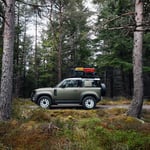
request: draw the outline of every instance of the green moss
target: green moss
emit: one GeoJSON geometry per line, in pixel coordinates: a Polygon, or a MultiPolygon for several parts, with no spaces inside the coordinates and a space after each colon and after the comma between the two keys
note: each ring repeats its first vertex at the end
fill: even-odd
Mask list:
{"type": "MultiPolygon", "coordinates": [[[[25,150],[29,149],[36,150],[50,150],[48,149],[57,150],[86,150],[110,150],[114,149],[117,150],[124,149],[135,150],[133,149],[142,150],[150,150],[150,136],[146,133],[150,133],[150,126],[149,122],[144,122],[144,123],[139,120],[125,115],[126,109],[119,108],[104,110],[99,109],[91,110],[85,110],[67,109],[55,110],[57,109],[48,110],[42,109],[38,107],[30,107],[35,105],[34,104],[24,100],[16,99],[13,104],[13,119],[7,122],[0,122],[0,149],[6,149],[25,150]]],[[[150,115],[148,111],[143,111],[143,118],[149,118],[150,115]]]]}
{"type": "Polygon", "coordinates": [[[87,118],[85,119],[81,119],[78,123],[79,127],[81,128],[88,129],[92,129],[96,127],[98,124],[99,126],[101,122],[100,118],[87,118]]]}

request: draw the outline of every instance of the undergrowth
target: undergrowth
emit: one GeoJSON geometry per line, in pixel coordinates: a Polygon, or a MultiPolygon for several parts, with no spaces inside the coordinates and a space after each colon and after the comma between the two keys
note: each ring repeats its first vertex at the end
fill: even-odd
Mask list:
{"type": "Polygon", "coordinates": [[[122,108],[106,109],[97,109],[86,111],[88,110],[76,109],[67,109],[55,110],[57,109],[46,110],[38,107],[29,101],[17,99],[13,103],[13,107],[12,120],[5,122],[0,122],[0,149],[3,150],[53,150],[150,150],[150,135],[147,133],[150,133],[150,115],[148,110],[144,110],[142,115],[145,120],[143,121],[130,117],[126,116],[125,114],[127,110],[122,108]]]}

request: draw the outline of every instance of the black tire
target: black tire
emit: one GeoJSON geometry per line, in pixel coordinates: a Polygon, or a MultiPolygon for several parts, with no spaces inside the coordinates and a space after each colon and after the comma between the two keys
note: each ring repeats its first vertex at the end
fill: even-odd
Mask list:
{"type": "Polygon", "coordinates": [[[82,104],[83,108],[88,110],[93,109],[95,108],[96,104],[96,99],[92,96],[87,96],[83,99],[82,104]]]}
{"type": "Polygon", "coordinates": [[[48,96],[41,96],[38,100],[38,102],[39,106],[46,109],[50,108],[51,104],[51,98],[48,96]]]}

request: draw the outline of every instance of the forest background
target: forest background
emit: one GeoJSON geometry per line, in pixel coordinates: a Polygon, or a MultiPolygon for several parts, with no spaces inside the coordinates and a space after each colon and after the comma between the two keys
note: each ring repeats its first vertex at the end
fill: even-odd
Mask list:
{"type": "MultiPolygon", "coordinates": [[[[2,64],[0,65],[1,75],[0,102],[0,149],[90,149],[142,149],[149,150],[150,145],[149,141],[150,137],[149,134],[150,128],[149,124],[150,118],[149,113],[149,109],[142,109],[143,101],[143,92],[145,98],[150,97],[149,93],[150,81],[150,63],[149,59],[150,55],[150,36],[149,32],[150,26],[150,0],[94,0],[89,2],[95,7],[94,12],[87,8],[89,1],[77,0],[0,0],[0,56],[2,60],[2,64]],[[133,96],[129,109],[120,108],[108,109],[96,109],[87,111],[78,109],[45,110],[33,105],[32,101],[24,100],[25,97],[29,97],[34,88],[49,86],[53,86],[63,79],[70,76],[70,70],[76,66],[89,67],[95,67],[102,80],[106,83],[107,89],[107,96],[113,98],[120,96],[129,98],[133,96]],[[32,32],[33,36],[28,32],[32,32]]],[[[117,106],[118,101],[104,101],[100,102],[100,106],[109,102],[117,106]]],[[[127,101],[123,101],[121,98],[121,104],[127,104],[127,101]]]]}
{"type": "MultiPolygon", "coordinates": [[[[87,3],[90,1],[78,0],[35,0],[31,1],[27,0],[19,0],[15,2],[15,33],[14,56],[14,60],[13,93],[14,97],[30,97],[31,92],[34,88],[52,86],[56,85],[61,80],[64,78],[70,77],[70,73],[71,69],[77,66],[86,67],[95,67],[99,76],[106,83],[107,91],[107,96],[112,98],[120,96],[128,97],[132,97],[133,93],[133,73],[132,69],[133,33],[135,29],[134,9],[134,2],[127,0],[121,1],[123,0],[97,0],[91,1],[95,9],[89,9],[87,3]],[[31,36],[30,32],[35,35],[31,36]]],[[[143,57],[144,97],[146,98],[150,97],[149,93],[150,85],[150,32],[149,34],[150,22],[149,18],[150,12],[150,4],[149,0],[146,0],[144,4],[144,18],[143,57]]],[[[3,47],[4,13],[4,3],[0,1],[0,57],[2,60],[3,47]]]]}

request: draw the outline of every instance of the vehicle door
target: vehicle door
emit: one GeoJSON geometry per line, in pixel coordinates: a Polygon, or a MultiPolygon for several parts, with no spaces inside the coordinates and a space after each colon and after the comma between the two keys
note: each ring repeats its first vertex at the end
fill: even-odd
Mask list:
{"type": "Polygon", "coordinates": [[[63,102],[70,103],[78,103],[80,100],[80,90],[81,92],[80,88],[83,88],[79,85],[83,84],[81,82],[83,81],[79,80],[75,80],[69,79],[71,80],[66,80],[58,87],[54,90],[55,100],[55,101],[61,103],[61,102],[65,103],[63,102]]]}

